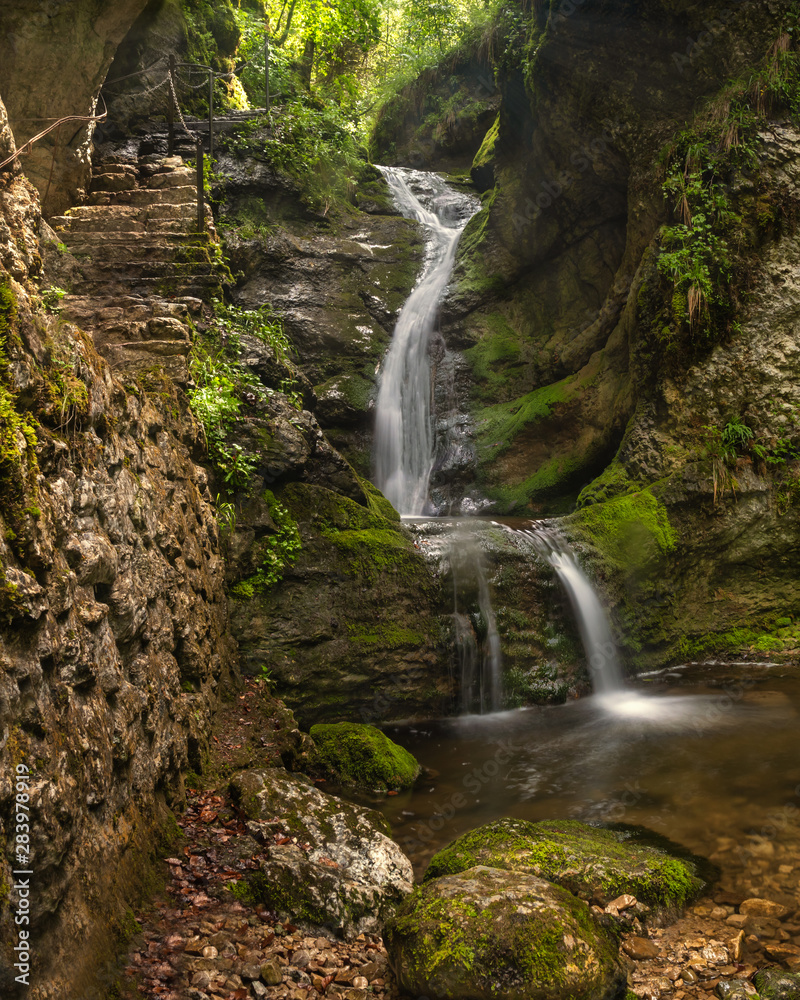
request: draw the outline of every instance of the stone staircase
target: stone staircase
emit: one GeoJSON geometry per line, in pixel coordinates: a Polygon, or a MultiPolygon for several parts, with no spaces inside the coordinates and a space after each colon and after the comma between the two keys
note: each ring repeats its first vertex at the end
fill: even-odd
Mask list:
{"type": "Polygon", "coordinates": [[[201,314],[203,303],[222,296],[221,271],[211,252],[216,239],[208,206],[204,233],[197,230],[197,193],[194,171],[185,167],[181,158],[152,155],[134,159],[114,154],[95,164],[88,202],[50,220],[59,240],[67,246],[75,261],[70,292],[60,302],[63,315],[93,334],[96,349],[118,370],[133,372],[160,367],[176,381],[188,379],[187,355],[190,349],[190,318],[201,314]]]}

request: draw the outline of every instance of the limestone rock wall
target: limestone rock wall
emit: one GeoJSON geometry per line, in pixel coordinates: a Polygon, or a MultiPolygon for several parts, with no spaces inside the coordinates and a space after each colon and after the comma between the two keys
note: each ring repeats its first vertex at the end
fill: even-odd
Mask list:
{"type": "MultiPolygon", "coordinates": [[[[148,0],[1,0],[0,5],[0,96],[6,107],[18,146],[48,126],[45,120],[74,115],[87,117],[95,112],[95,102],[118,45],[145,6],[148,0]]],[[[25,159],[25,171],[42,195],[48,193],[44,209],[48,215],[58,214],[72,205],[86,188],[90,171],[90,128],[80,123],[69,123],[37,144],[25,159]]]]}
{"type": "Polygon", "coordinates": [[[205,472],[193,460],[202,453],[195,426],[171,383],[155,374],[123,387],[95,353],[86,334],[44,309],[35,284],[41,269],[38,198],[28,180],[10,172],[0,183],[0,726],[0,994],[16,996],[12,955],[20,897],[10,872],[16,861],[12,776],[23,767],[30,787],[32,987],[23,994],[35,999],[106,996],[96,974],[119,934],[131,924],[134,903],[168,818],[167,805],[182,801],[184,771],[199,768],[220,682],[233,667],[218,533],[205,472]]]}

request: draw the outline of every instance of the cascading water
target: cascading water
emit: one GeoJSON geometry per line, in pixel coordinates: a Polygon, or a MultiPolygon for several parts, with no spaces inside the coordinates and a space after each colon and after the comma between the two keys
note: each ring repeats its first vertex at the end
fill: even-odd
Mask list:
{"type": "Polygon", "coordinates": [[[500,710],[502,698],[502,653],[490,592],[484,557],[476,535],[462,522],[457,522],[447,535],[449,560],[453,583],[454,618],[456,634],[456,650],[459,657],[462,709],[468,713],[477,702],[482,713],[500,710]],[[477,641],[473,622],[463,613],[465,608],[476,604],[478,610],[477,641]]]}
{"type": "Polygon", "coordinates": [[[418,542],[419,551],[432,563],[432,570],[452,592],[453,661],[459,694],[460,708],[463,714],[496,712],[502,708],[502,677],[503,659],[499,632],[492,602],[490,582],[491,570],[486,552],[492,548],[489,536],[492,532],[489,522],[469,519],[434,518],[429,520],[410,519],[410,528],[418,542]]]}
{"type": "Polygon", "coordinates": [[[425,513],[435,448],[429,347],[439,308],[452,271],[458,240],[468,220],[480,207],[474,196],[453,192],[438,175],[408,169],[381,167],[397,206],[404,216],[415,219],[424,226],[428,239],[426,264],[421,277],[401,311],[383,367],[377,401],[375,437],[375,482],[400,514],[417,515],[425,513]]]}
{"type": "Polygon", "coordinates": [[[565,540],[553,527],[542,522],[534,522],[530,529],[525,529],[520,532],[530,538],[537,552],[550,563],[567,594],[574,612],[592,677],[595,693],[607,699],[612,699],[624,691],[622,672],[606,614],[598,597],[590,582],[579,566],[573,552],[565,540]]]}

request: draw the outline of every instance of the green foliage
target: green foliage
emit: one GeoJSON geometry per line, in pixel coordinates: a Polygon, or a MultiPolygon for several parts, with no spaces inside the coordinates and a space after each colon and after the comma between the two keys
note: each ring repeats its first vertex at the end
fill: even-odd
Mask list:
{"type": "Polygon", "coordinates": [[[285,360],[290,347],[280,321],[268,305],[255,310],[246,310],[231,306],[217,305],[215,326],[196,339],[190,359],[190,371],[195,384],[189,391],[189,400],[192,411],[204,428],[209,456],[228,489],[247,491],[258,463],[258,457],[246,451],[235,439],[236,426],[243,407],[243,400],[263,401],[275,393],[238,361],[241,336],[245,334],[256,337],[269,346],[280,361],[285,360]]]}
{"type": "MultiPolygon", "coordinates": [[[[795,13],[778,36],[761,67],[747,78],[730,83],[689,127],[680,132],[668,154],[663,191],[673,213],[674,222],[662,230],[662,248],[657,268],[673,281],[673,313],[697,341],[714,342],[729,333],[733,326],[738,293],[747,283],[747,264],[740,254],[747,240],[743,217],[734,210],[728,192],[735,175],[752,171],[758,165],[759,129],[765,125],[769,116],[781,109],[800,116],[800,30],[795,13]]],[[[772,220],[772,210],[758,202],[755,207],[755,225],[772,220]]]]}
{"type": "Polygon", "coordinates": [[[263,496],[276,529],[273,534],[268,535],[261,546],[261,564],[253,575],[235,585],[231,590],[231,594],[235,597],[246,599],[265,591],[281,580],[287,567],[295,562],[302,545],[298,525],[284,505],[279,502],[271,491],[266,490],[263,496]]]}
{"type": "Polygon", "coordinates": [[[774,424],[781,432],[758,438],[753,429],[745,423],[740,416],[735,416],[724,425],[704,425],[702,439],[702,456],[711,460],[714,485],[714,500],[722,498],[728,489],[735,491],[736,485],[731,471],[738,457],[750,457],[762,472],[770,471],[775,477],[776,501],[779,513],[783,514],[800,500],[800,477],[788,467],[800,458],[800,408],[787,405],[782,409],[773,407],[774,424]]]}
{"type": "Polygon", "coordinates": [[[42,291],[42,301],[46,310],[52,313],[58,313],[61,309],[60,302],[67,294],[66,290],[59,287],[53,286],[42,291]]]}
{"type": "Polygon", "coordinates": [[[217,516],[217,521],[222,533],[229,536],[235,534],[236,524],[236,513],[235,504],[224,500],[218,493],[215,500],[217,516]]]}
{"type": "Polygon", "coordinates": [[[420,765],[409,752],[391,740],[374,726],[348,723],[314,725],[311,729],[310,734],[316,746],[319,759],[331,777],[339,783],[380,790],[406,788],[413,784],[420,772],[420,765]]]}

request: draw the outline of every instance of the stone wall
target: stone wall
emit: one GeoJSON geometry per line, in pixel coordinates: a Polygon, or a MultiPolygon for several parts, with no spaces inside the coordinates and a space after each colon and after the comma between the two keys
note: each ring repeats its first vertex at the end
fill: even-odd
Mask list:
{"type": "Polygon", "coordinates": [[[172,384],[155,372],[123,387],[112,375],[83,332],[44,309],[36,284],[41,272],[38,196],[30,184],[16,172],[5,172],[0,187],[0,617],[0,993],[15,996],[11,946],[17,941],[14,916],[21,900],[10,873],[16,862],[12,775],[20,768],[30,786],[32,988],[24,995],[38,999],[103,995],[95,971],[132,920],[131,910],[147,877],[149,859],[168,823],[168,804],[182,802],[184,771],[199,768],[220,683],[233,667],[233,644],[228,638],[223,564],[206,472],[194,462],[201,450],[196,427],[172,384]]]}

